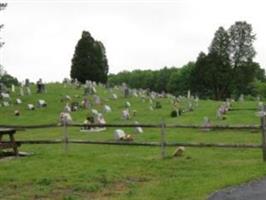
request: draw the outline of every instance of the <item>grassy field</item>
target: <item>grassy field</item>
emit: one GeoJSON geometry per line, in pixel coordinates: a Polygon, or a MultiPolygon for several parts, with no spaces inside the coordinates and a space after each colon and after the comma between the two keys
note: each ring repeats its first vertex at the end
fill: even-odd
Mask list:
{"type": "MultiPolygon", "coordinates": [[[[158,199],[199,200],[206,199],[210,193],[227,186],[238,184],[261,177],[266,175],[266,163],[262,163],[262,154],[260,149],[233,149],[211,148],[186,148],[185,155],[179,158],[171,158],[174,148],[167,148],[167,159],[161,160],[159,147],[138,147],[95,145],[79,145],[73,144],[69,145],[68,154],[64,150],[64,145],[22,145],[19,151],[32,152],[32,156],[9,159],[0,159],[0,199],[63,199],[67,200],[78,199],[158,199]]],[[[120,96],[118,100],[109,99],[111,93],[98,86],[97,91],[103,102],[111,106],[113,111],[104,115],[107,123],[132,123],[136,120],[142,123],[150,123],[159,124],[162,118],[168,124],[202,124],[204,116],[208,116],[213,124],[229,124],[233,125],[248,124],[259,124],[259,119],[255,114],[255,110],[247,110],[251,108],[256,108],[256,101],[235,102],[232,108],[239,108],[239,110],[229,112],[225,121],[216,120],[216,109],[222,103],[208,100],[200,101],[194,112],[184,113],[181,117],[171,118],[170,113],[172,109],[169,99],[160,99],[163,109],[149,111],[149,101],[144,102],[138,97],[123,98],[120,91],[114,90],[120,96]],[[126,101],[130,102],[133,109],[137,111],[136,117],[129,122],[121,119],[121,112],[126,101]]],[[[83,89],[76,89],[70,86],[66,88],[58,84],[48,84],[47,89],[47,94],[37,94],[21,97],[23,104],[6,107],[0,107],[0,124],[44,124],[57,122],[59,114],[64,109],[64,104],[59,100],[65,95],[69,95],[79,101],[82,99],[83,89]],[[26,109],[27,103],[35,103],[39,99],[45,99],[49,107],[30,111],[26,109]],[[21,110],[21,116],[17,117],[13,114],[15,109],[21,110]]],[[[167,141],[186,142],[229,143],[254,143],[258,144],[262,141],[260,132],[253,132],[246,130],[212,131],[208,132],[192,129],[166,129],[167,141]]],[[[16,139],[63,139],[63,128],[51,128],[49,129],[35,129],[17,132],[16,139]]],[[[103,132],[97,133],[81,133],[78,128],[69,128],[70,139],[113,141],[113,133],[114,129],[110,128],[103,132]]],[[[125,128],[126,132],[131,133],[136,141],[160,141],[160,129],[144,129],[144,133],[136,135],[131,128],[125,128]]],[[[74,122],[82,123],[88,111],[82,110],[71,114],[74,122]]],[[[101,112],[103,106],[93,106],[101,112]]],[[[17,94],[13,94],[11,99],[15,100],[17,94]]]]}

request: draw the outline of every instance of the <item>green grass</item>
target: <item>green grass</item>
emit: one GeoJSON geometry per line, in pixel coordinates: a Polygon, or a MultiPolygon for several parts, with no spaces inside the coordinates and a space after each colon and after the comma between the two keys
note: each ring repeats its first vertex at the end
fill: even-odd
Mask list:
{"type": "MultiPolygon", "coordinates": [[[[67,200],[80,199],[176,199],[199,200],[206,199],[210,193],[222,188],[255,179],[266,175],[266,163],[262,163],[262,154],[260,149],[187,148],[183,157],[177,158],[171,158],[174,148],[167,148],[167,158],[163,160],[160,157],[160,147],[139,147],[74,144],[70,144],[67,154],[64,150],[64,144],[59,145],[22,145],[19,150],[34,153],[30,156],[10,160],[0,159],[0,199],[63,199],[67,200]]],[[[130,123],[136,120],[140,122],[159,124],[162,118],[168,124],[202,124],[203,116],[208,116],[213,124],[230,124],[234,125],[247,124],[259,124],[259,119],[252,110],[243,110],[247,108],[256,108],[256,101],[247,101],[233,104],[233,108],[243,109],[229,112],[225,121],[216,120],[216,110],[221,102],[209,101],[200,101],[198,107],[194,112],[186,113],[177,118],[170,118],[171,106],[168,99],[161,99],[162,109],[150,111],[148,99],[144,104],[140,98],[132,97],[124,99],[120,91],[114,90],[120,97],[117,101],[109,99],[110,93],[99,86],[97,90],[103,101],[112,107],[113,112],[105,114],[106,122],[111,123],[130,123]],[[137,110],[137,116],[128,122],[121,119],[121,112],[125,101],[130,101],[133,109],[137,110]]],[[[22,97],[23,104],[6,107],[0,107],[0,124],[43,124],[56,122],[64,106],[59,100],[63,95],[80,96],[76,101],[81,101],[83,89],[66,88],[58,84],[48,84],[47,88],[48,94],[35,94],[22,97]],[[48,104],[47,108],[30,111],[26,109],[26,103],[35,103],[39,99],[45,99],[48,104]],[[16,108],[21,111],[21,117],[15,117],[13,113],[16,108]]],[[[196,129],[167,129],[167,141],[172,142],[240,143],[254,143],[259,144],[261,140],[260,132],[254,133],[247,130],[236,130],[203,132],[196,129]]],[[[63,128],[52,128],[50,129],[35,129],[17,132],[16,139],[63,139],[63,128]]],[[[70,139],[113,141],[113,133],[114,129],[110,128],[103,132],[97,133],[81,133],[78,128],[69,128],[70,139]]],[[[145,129],[143,134],[135,135],[130,127],[124,130],[133,135],[135,141],[160,141],[160,129],[145,129]]],[[[82,124],[88,111],[83,110],[71,114],[74,121],[82,124]]],[[[17,94],[12,94],[12,99],[15,100],[17,94]]],[[[102,111],[102,106],[96,106],[98,110],[102,111]]]]}

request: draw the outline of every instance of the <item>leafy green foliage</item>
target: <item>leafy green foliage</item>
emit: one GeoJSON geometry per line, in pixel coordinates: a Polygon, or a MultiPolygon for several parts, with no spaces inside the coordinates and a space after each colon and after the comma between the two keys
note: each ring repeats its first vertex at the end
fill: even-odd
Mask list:
{"type": "Polygon", "coordinates": [[[190,88],[190,76],[191,72],[195,65],[193,62],[189,62],[188,64],[179,69],[174,67],[170,68],[165,67],[160,70],[135,70],[131,72],[126,71],[118,73],[117,75],[111,74],[109,77],[108,83],[111,85],[119,85],[123,83],[127,83],[131,88],[138,88],[149,89],[153,91],[160,92],[168,92],[177,95],[185,94],[190,88]]]}
{"type": "Polygon", "coordinates": [[[256,36],[252,32],[252,26],[245,22],[237,22],[226,31],[222,26],[216,32],[214,38],[209,49],[209,53],[206,55],[202,53],[198,57],[193,75],[192,85],[193,91],[199,93],[200,96],[204,97],[208,96],[217,99],[224,99],[230,97],[231,95],[250,94],[251,92],[251,84],[255,79],[264,80],[265,76],[264,71],[260,67],[258,63],[252,62],[255,55],[255,51],[253,45],[256,36]]]}
{"type": "Polygon", "coordinates": [[[184,95],[189,89],[202,98],[209,98],[219,100],[223,100],[232,96],[239,96],[241,93],[254,95],[256,93],[253,82],[256,80],[265,81],[265,71],[261,69],[259,64],[253,61],[255,54],[253,43],[255,39],[255,36],[252,31],[252,26],[246,22],[237,22],[226,31],[223,27],[219,27],[215,34],[210,46],[207,55],[203,52],[200,53],[195,63],[191,62],[181,68],[164,68],[160,70],[150,71],[152,70],[135,70],[131,72],[126,71],[119,73],[116,75],[113,74],[109,76],[109,81],[110,85],[115,85],[125,83],[134,88],[149,88],[154,91],[160,92],[164,91],[169,92],[175,95],[184,95]]]}
{"type": "Polygon", "coordinates": [[[256,53],[254,47],[253,48],[253,43],[255,39],[255,34],[253,34],[251,25],[244,21],[237,21],[236,23],[229,28],[228,33],[230,40],[229,48],[231,63],[234,68],[241,67],[241,65],[252,61],[256,53]]]}
{"type": "Polygon", "coordinates": [[[0,77],[0,82],[4,84],[5,86],[10,87],[11,87],[12,83],[14,85],[18,85],[19,83],[17,79],[17,78],[14,77],[9,74],[6,73],[1,76],[0,77]]]}
{"type": "Polygon", "coordinates": [[[81,82],[83,83],[87,80],[98,82],[106,83],[107,79],[108,69],[108,64],[107,57],[106,57],[104,45],[99,41],[94,40],[88,31],[83,31],[82,36],[82,37],[78,42],[76,46],[74,55],[72,61],[71,72],[70,74],[72,79],[76,79],[81,82]]]}

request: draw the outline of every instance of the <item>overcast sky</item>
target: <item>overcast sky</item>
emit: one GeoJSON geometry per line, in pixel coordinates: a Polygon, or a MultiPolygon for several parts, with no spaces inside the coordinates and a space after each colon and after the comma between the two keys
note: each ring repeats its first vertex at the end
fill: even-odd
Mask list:
{"type": "Polygon", "coordinates": [[[258,54],[255,59],[264,68],[266,64],[266,28],[265,23],[266,15],[264,1],[260,0],[211,0],[141,1],[64,1],[60,0],[54,1],[36,1],[3,1],[8,3],[8,8],[0,12],[0,23],[6,24],[0,34],[6,44],[0,50],[0,62],[9,73],[21,80],[28,78],[32,81],[42,78],[46,81],[62,81],[64,77],[69,77],[72,57],[77,42],[80,38],[83,30],[89,31],[94,38],[104,43],[109,64],[109,72],[116,73],[123,70],[144,69],[159,69],[165,66],[173,66],[180,67],[190,61],[195,61],[200,51],[206,52],[217,29],[220,25],[227,29],[236,21],[244,20],[252,24],[254,33],[258,36],[254,46],[258,54]]]}

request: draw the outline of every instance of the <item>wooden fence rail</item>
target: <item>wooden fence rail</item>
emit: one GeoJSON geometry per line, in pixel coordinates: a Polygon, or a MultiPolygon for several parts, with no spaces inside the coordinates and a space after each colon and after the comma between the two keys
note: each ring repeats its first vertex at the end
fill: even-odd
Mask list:
{"type": "MultiPolygon", "coordinates": [[[[146,128],[161,128],[161,124],[89,124],[91,125],[78,124],[74,123],[76,124],[66,124],[67,127],[85,127],[92,128],[97,127],[101,127],[120,128],[118,127],[129,128],[139,127],[146,128]]],[[[12,128],[20,130],[27,129],[51,128],[56,128],[65,126],[62,124],[58,124],[54,123],[55,124],[30,125],[1,125],[0,123],[0,128],[12,128]]],[[[213,126],[208,126],[209,129],[249,129],[251,130],[260,129],[263,127],[260,125],[211,125],[213,126]]],[[[171,125],[165,125],[165,128],[181,128],[200,129],[206,129],[206,127],[201,125],[173,125],[169,124],[171,125]]]]}
{"type": "MultiPolygon", "coordinates": [[[[166,142],[165,141],[164,146],[171,147],[181,146],[190,147],[211,147],[232,148],[261,148],[262,146],[263,145],[255,144],[225,144],[221,143],[217,144],[213,143],[195,143],[175,142],[166,142]]],[[[68,143],[77,144],[92,144],[113,145],[117,145],[138,146],[161,146],[161,142],[138,142],[116,141],[118,142],[112,141],[99,141],[79,140],[68,140],[68,143]]],[[[21,140],[15,142],[19,145],[24,144],[63,144],[66,142],[63,140],[21,140]]],[[[2,144],[6,143],[8,142],[2,142],[4,143],[2,144]]]]}
{"type": "MultiPolygon", "coordinates": [[[[92,144],[115,145],[143,146],[161,146],[161,154],[162,158],[166,158],[166,147],[184,146],[191,147],[210,147],[233,148],[261,148],[263,155],[263,160],[266,161],[266,116],[261,116],[261,125],[214,125],[206,127],[199,125],[182,125],[178,124],[172,125],[166,125],[163,121],[159,124],[95,124],[87,125],[75,123],[67,124],[66,121],[62,124],[54,123],[50,124],[36,125],[0,125],[0,128],[12,128],[18,130],[32,129],[47,128],[63,128],[64,134],[63,140],[23,140],[16,142],[19,144],[57,144],[64,143],[65,148],[65,152],[67,152],[69,143],[78,144],[92,144]],[[262,136],[262,144],[225,144],[191,143],[186,143],[180,142],[170,143],[166,142],[166,128],[179,128],[202,129],[207,129],[236,130],[261,130],[262,136]],[[89,128],[100,127],[120,128],[118,127],[129,128],[139,127],[146,128],[157,128],[161,129],[161,142],[129,142],[123,141],[119,142],[109,141],[87,141],[73,140],[69,140],[68,135],[68,127],[85,127],[89,128]]],[[[266,112],[266,106],[265,109],[266,112]]]]}

